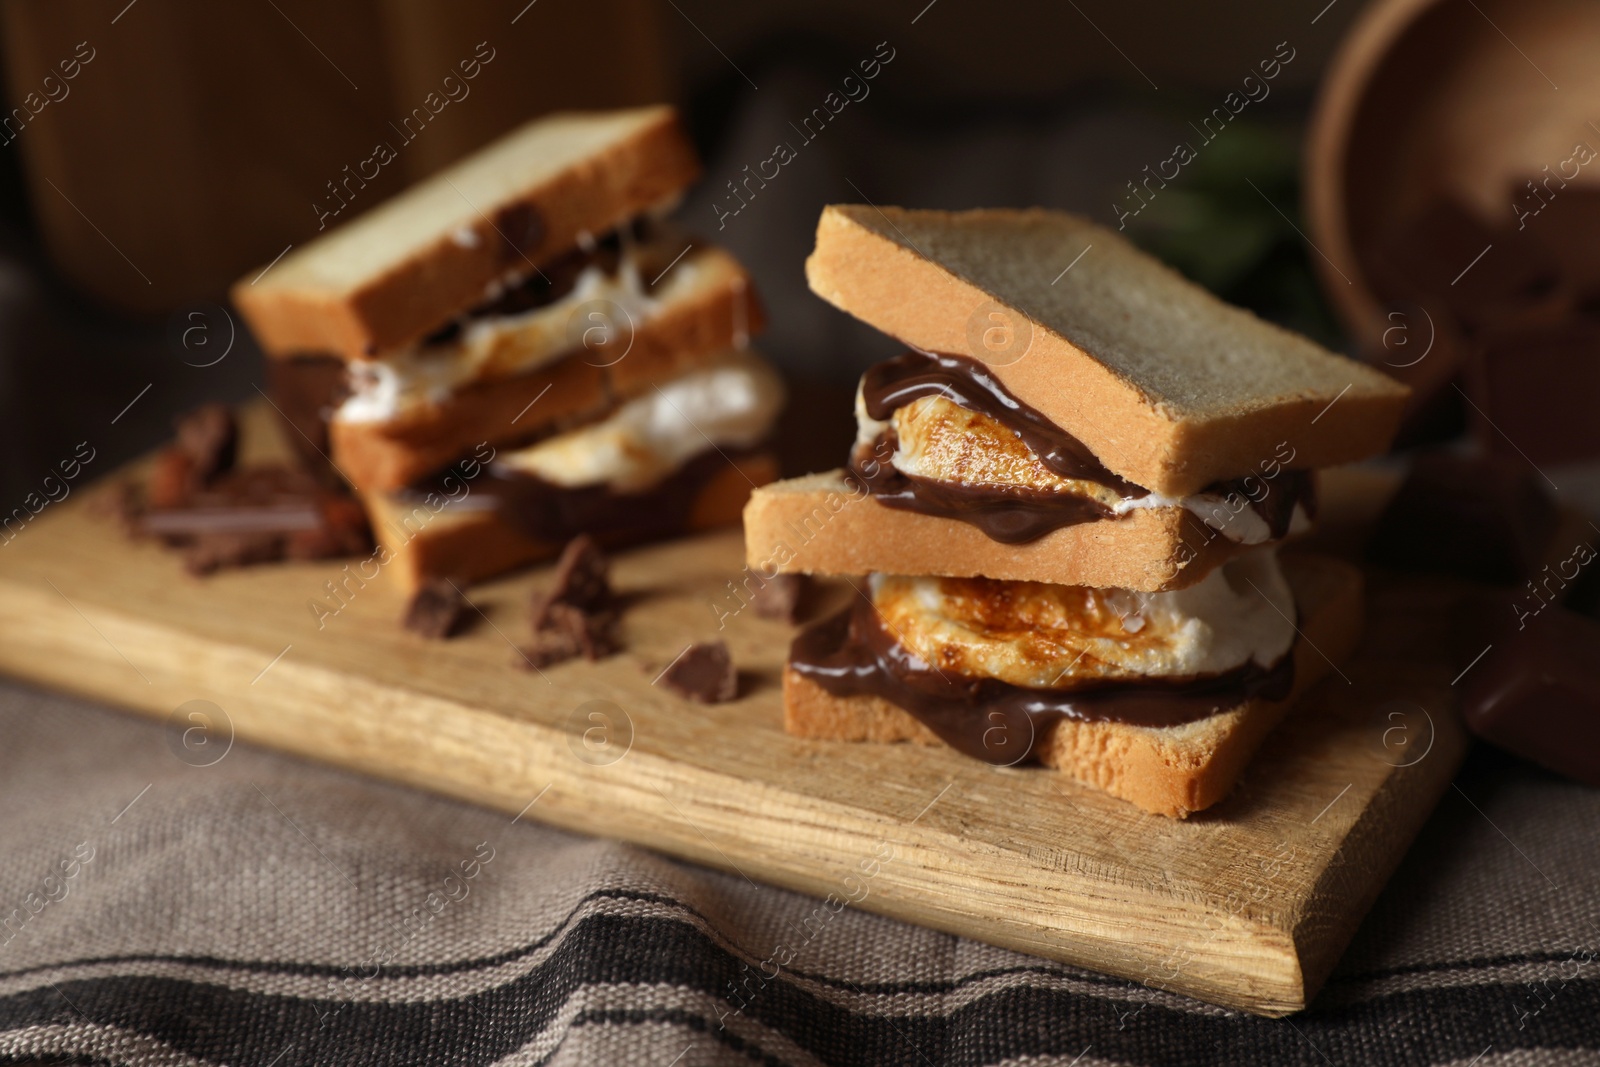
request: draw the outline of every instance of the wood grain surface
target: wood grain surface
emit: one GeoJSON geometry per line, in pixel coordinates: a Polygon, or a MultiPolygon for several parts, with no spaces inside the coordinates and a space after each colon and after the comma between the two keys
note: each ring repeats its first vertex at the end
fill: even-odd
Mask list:
{"type": "Polygon", "coordinates": [[[168,721],[176,757],[203,764],[237,738],[579,831],[610,836],[838,902],[1265,1015],[1294,1012],[1313,995],[1456,769],[1466,746],[1451,705],[1447,636],[1455,594],[1379,583],[1368,592],[1373,624],[1363,651],[1311,695],[1270,739],[1231,798],[1186,822],[1156,817],[1039,769],[996,769],[940,748],[799,741],[782,733],[779,676],[792,630],[728,598],[744,558],[737,530],[632,552],[617,558],[613,580],[629,601],[622,628],[626,651],[607,661],[527,670],[514,646],[528,637],[527,598],[549,575],[538,571],[469,590],[480,617],[465,636],[429,643],[398,628],[403,599],[392,576],[347,581],[343,563],[272,565],[195,580],[162,548],[127,541],[86,492],[52,507],[0,550],[0,671],[168,721]],[[742,672],[739,699],[713,707],[686,702],[652,682],[690,640],[725,638],[742,672]],[[330,596],[328,582],[344,582],[343,604],[330,596]]]}

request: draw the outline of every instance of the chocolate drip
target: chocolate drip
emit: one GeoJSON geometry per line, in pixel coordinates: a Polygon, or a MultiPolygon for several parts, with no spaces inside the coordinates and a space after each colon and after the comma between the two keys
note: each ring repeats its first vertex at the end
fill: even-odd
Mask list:
{"type": "MultiPolygon", "coordinates": [[[[459,318],[446,324],[425,339],[425,346],[449,343],[459,337],[465,324],[473,319],[514,315],[548,306],[572,294],[581,273],[590,266],[596,266],[607,276],[615,276],[619,271],[625,244],[649,241],[653,233],[649,221],[641,219],[627,223],[597,239],[591,249],[575,248],[536,270],[492,299],[475,306],[459,318]]],[[[505,238],[508,245],[513,243],[508,230],[505,238]]]]}
{"type": "MultiPolygon", "coordinates": [[[[1115,513],[1095,498],[1009,486],[967,486],[904,474],[887,463],[851,463],[851,467],[875,499],[888,506],[961,521],[977,526],[993,541],[1006,544],[1027,544],[1061,527],[1112,518],[1115,513]]],[[[891,454],[892,447],[879,454],[891,454]]]]}
{"type": "MultiPolygon", "coordinates": [[[[477,480],[468,483],[471,509],[493,508],[503,520],[534,540],[563,542],[585,532],[609,545],[635,544],[679,535],[686,530],[701,490],[729,461],[713,449],[705,451],[653,486],[634,491],[619,492],[606,485],[567,487],[498,464],[490,466],[477,480]]],[[[452,496],[447,480],[459,491],[458,476],[448,477],[448,472],[411,486],[403,495],[421,497],[431,493],[452,496]]]]}
{"type": "Polygon", "coordinates": [[[836,697],[877,696],[905,710],[952,747],[974,758],[1005,766],[1037,761],[1037,745],[1050,726],[1061,720],[1114,722],[1147,727],[1173,727],[1219,714],[1254,698],[1282,700],[1291,692],[1295,675],[1292,650],[1268,669],[1251,662],[1219,675],[1181,679],[1106,682],[1075,689],[1028,688],[993,679],[941,674],[920,661],[883,628],[874,608],[863,597],[857,604],[800,633],[790,646],[789,667],[836,697]]]}
{"type": "Polygon", "coordinates": [[[1084,444],[1063,430],[1036,409],[1015,398],[980,362],[958,356],[909,352],[871,367],[863,377],[862,390],[867,413],[876,420],[886,421],[895,410],[925,396],[942,395],[974,411],[986,414],[1012,429],[1048,468],[1064,478],[1089,481],[1109,486],[1128,499],[1145,496],[1150,492],[1110,472],[1084,444]]]}
{"type": "MultiPolygon", "coordinates": [[[[1017,434],[1046,467],[1062,477],[1105,485],[1127,500],[1146,497],[1151,492],[1112,473],[1081,442],[1009,392],[983,364],[965,357],[912,351],[874,366],[862,378],[862,398],[869,417],[887,422],[895,410],[923,397],[939,395],[990,417],[1017,434]]],[[[1075,494],[1013,486],[969,486],[906,474],[876,458],[894,454],[895,442],[892,429],[880,436],[871,449],[858,449],[848,464],[876,500],[888,506],[961,521],[980,527],[991,540],[1008,544],[1028,543],[1060,528],[1113,518],[1116,512],[1097,500],[1075,494]]],[[[1214,483],[1201,492],[1241,500],[1267,523],[1272,541],[1286,536],[1297,503],[1314,517],[1314,482],[1309,471],[1280,470],[1275,477],[1249,476],[1214,483]]]]}

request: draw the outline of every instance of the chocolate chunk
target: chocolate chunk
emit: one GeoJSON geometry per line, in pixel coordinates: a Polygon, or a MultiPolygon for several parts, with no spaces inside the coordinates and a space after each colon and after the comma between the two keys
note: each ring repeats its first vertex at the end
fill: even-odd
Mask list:
{"type": "Polygon", "coordinates": [[[1519,629],[1514,626],[1505,629],[1481,662],[1469,668],[1463,706],[1467,728],[1485,740],[1551,770],[1600,787],[1600,624],[1551,604],[1519,629]]]}
{"type": "Polygon", "coordinates": [[[1474,458],[1437,453],[1418,457],[1404,483],[1379,520],[1367,550],[1368,562],[1397,569],[1451,575],[1478,581],[1503,584],[1521,582],[1539,568],[1560,520],[1557,506],[1540,477],[1525,461],[1489,456],[1474,458]]]}
{"type": "Polygon", "coordinates": [[[498,211],[494,218],[494,225],[501,238],[502,259],[519,260],[535,249],[542,240],[545,232],[545,226],[537,209],[531,204],[525,202],[507,206],[498,211]]]}
{"type": "Polygon", "coordinates": [[[620,647],[615,637],[615,628],[618,621],[617,612],[610,610],[587,612],[568,604],[558,603],[550,606],[544,631],[562,635],[578,653],[588,660],[596,660],[615,654],[620,647]]]}
{"type": "MultiPolygon", "coordinates": [[[[185,549],[188,568],[195,574],[208,574],[220,568],[286,559],[323,559],[369,551],[372,543],[366,517],[357,500],[324,488],[306,471],[276,464],[234,469],[214,479],[210,485],[190,492],[174,503],[143,509],[134,522],[137,533],[158,537],[171,546],[185,549]]],[[[151,504],[156,503],[154,485],[151,504]]]]}
{"type": "Polygon", "coordinates": [[[614,606],[615,598],[608,579],[609,561],[593,538],[587,535],[580,535],[568,543],[558,560],[551,588],[542,594],[535,594],[532,606],[532,624],[535,631],[546,629],[549,624],[550,610],[554,605],[563,604],[590,613],[608,610],[614,606]]]}
{"type": "Polygon", "coordinates": [[[402,623],[405,629],[426,638],[445,639],[459,633],[467,618],[468,606],[465,598],[453,583],[445,579],[432,579],[421,586],[413,595],[406,608],[402,623]]]}
{"type": "Polygon", "coordinates": [[[775,619],[791,624],[796,622],[801,613],[803,601],[809,589],[810,582],[808,576],[801,574],[778,574],[766,580],[754,590],[751,601],[757,614],[762,617],[775,619]]]}
{"type": "Polygon", "coordinates": [[[283,559],[283,540],[281,535],[271,533],[215,531],[196,536],[185,545],[184,560],[188,572],[197,576],[209,575],[220,569],[240,567],[283,559]]]}
{"type": "Polygon", "coordinates": [[[614,611],[586,613],[569,605],[560,603],[551,606],[545,629],[534,631],[532,644],[521,650],[521,666],[542,668],[582,656],[586,660],[594,661],[614,654],[621,649],[614,635],[618,617],[614,611]]]}
{"type": "Polygon", "coordinates": [[[192,460],[195,485],[203,487],[233,468],[237,458],[238,428],[234,413],[225,404],[205,404],[181,417],[176,424],[177,436],[176,447],[192,460]]]}
{"type": "Polygon", "coordinates": [[[738,688],[737,672],[725,642],[693,643],[661,673],[657,680],[684,698],[703,703],[718,703],[735,699],[738,688]]]}

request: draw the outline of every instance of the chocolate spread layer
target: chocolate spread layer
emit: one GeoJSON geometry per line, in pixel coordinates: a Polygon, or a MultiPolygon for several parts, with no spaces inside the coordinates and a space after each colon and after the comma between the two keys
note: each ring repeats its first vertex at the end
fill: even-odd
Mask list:
{"type": "Polygon", "coordinates": [[[1293,649],[1268,669],[1251,662],[1219,675],[1170,680],[1112,681],[1074,689],[1028,688],[991,678],[974,678],[937,672],[919,660],[885,629],[871,604],[863,597],[851,607],[800,633],[790,646],[789,667],[837,697],[877,696],[905,710],[951,746],[968,755],[1001,766],[1037,761],[1037,745],[1050,726],[1061,720],[1104,721],[1151,727],[1174,727],[1227,711],[1253,698],[1277,700],[1287,697],[1295,682],[1293,649]]]}
{"type": "MultiPolygon", "coordinates": [[[[912,351],[871,367],[862,379],[862,398],[869,417],[887,422],[895,410],[923,397],[938,395],[995,419],[1018,436],[1048,469],[1064,478],[1093,482],[1110,488],[1126,500],[1147,497],[1150,491],[1112,473],[1083,443],[1011,393],[984,364],[966,357],[912,351]]],[[[1009,486],[970,486],[909,475],[871,457],[892,455],[896,444],[891,428],[868,448],[858,448],[848,464],[878,501],[888,506],[961,521],[980,527],[993,541],[1010,544],[1028,543],[1058,528],[1113,518],[1116,512],[1100,501],[1070,493],[1009,486]]],[[[1236,500],[1255,511],[1267,525],[1273,541],[1284,537],[1297,504],[1314,513],[1314,483],[1309,471],[1280,470],[1276,477],[1254,476],[1217,482],[1202,492],[1236,500]],[[1250,485],[1267,490],[1257,501],[1250,485]]]]}
{"type": "MultiPolygon", "coordinates": [[[[584,532],[611,546],[663,539],[685,533],[701,491],[730,460],[717,451],[707,449],[654,485],[634,491],[617,491],[606,485],[565,487],[500,464],[490,464],[477,479],[463,483],[458,475],[444,474],[426,479],[402,492],[403,496],[424,497],[431,492],[451,497],[465,483],[469,490],[461,506],[475,510],[493,508],[500,518],[533,540],[564,542],[584,532]]],[[[751,453],[731,453],[734,462],[751,453]]]]}
{"type": "Polygon", "coordinates": [[[606,275],[615,276],[620,268],[625,243],[639,244],[648,241],[654,232],[648,219],[636,219],[596,239],[590,249],[574,248],[505,289],[497,296],[476,306],[427,337],[423,344],[432,345],[447,343],[459,337],[464,325],[474,319],[514,315],[548,306],[566,297],[574,290],[578,278],[587,267],[596,266],[606,275]]]}

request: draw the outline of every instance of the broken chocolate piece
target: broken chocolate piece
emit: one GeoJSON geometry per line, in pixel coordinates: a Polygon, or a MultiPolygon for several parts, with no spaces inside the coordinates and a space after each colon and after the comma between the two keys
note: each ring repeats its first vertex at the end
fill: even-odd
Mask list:
{"type": "Polygon", "coordinates": [[[544,631],[563,635],[584,659],[594,661],[614,654],[621,649],[614,634],[618,616],[614,610],[587,612],[569,604],[559,603],[550,606],[544,631]]]}
{"type": "Polygon", "coordinates": [[[751,603],[760,617],[776,619],[789,624],[795,623],[800,615],[810,583],[808,576],[801,574],[778,574],[766,580],[753,591],[751,603]]]}
{"type": "Polygon", "coordinates": [[[459,633],[467,617],[468,607],[465,598],[454,584],[446,579],[433,579],[421,586],[413,595],[406,608],[402,623],[405,629],[426,638],[445,639],[459,633]]]}
{"type": "MultiPolygon", "coordinates": [[[[357,554],[371,550],[370,530],[358,500],[322,487],[305,471],[278,465],[237,468],[215,478],[210,485],[144,510],[133,520],[137,533],[158,537],[171,546],[185,550],[188,569],[194,574],[208,574],[218,569],[284,559],[309,560],[357,554]]],[[[156,492],[167,494],[172,485],[151,483],[151,504],[158,503],[156,492]]],[[[175,469],[181,469],[186,460],[170,460],[175,469]]],[[[186,455],[175,447],[168,454],[186,455]]]]}
{"type": "Polygon", "coordinates": [[[194,485],[206,486],[219,476],[233,469],[237,458],[238,442],[238,426],[232,410],[227,405],[212,403],[201,406],[179,418],[176,425],[176,447],[192,461],[194,485]]]}
{"type": "Polygon", "coordinates": [[[1551,770],[1589,784],[1600,786],[1600,624],[1553,604],[1521,628],[1505,628],[1479,664],[1469,667],[1463,708],[1467,727],[1482,739],[1551,770]]]}
{"type": "Polygon", "coordinates": [[[552,607],[558,604],[570,605],[582,612],[592,613],[612,609],[615,599],[608,580],[609,561],[593,538],[585,534],[575,538],[567,544],[557,563],[552,587],[542,594],[536,594],[532,606],[532,624],[535,631],[546,629],[552,607]]]}
{"type": "Polygon", "coordinates": [[[668,688],[684,698],[703,703],[719,703],[734,699],[737,695],[738,685],[737,672],[726,644],[721,641],[691,644],[663,671],[658,680],[668,688]]]}
{"type": "Polygon", "coordinates": [[[1367,552],[1369,563],[1396,569],[1450,575],[1488,583],[1505,584],[1523,581],[1540,567],[1560,519],[1558,508],[1538,474],[1524,461],[1492,456],[1470,457],[1437,453],[1418,457],[1407,478],[1379,520],[1367,552]]]}
{"type": "Polygon", "coordinates": [[[582,535],[569,542],[558,561],[551,589],[533,598],[531,619],[535,644],[524,651],[524,655],[534,666],[544,666],[580,656],[592,661],[615,654],[621,648],[614,633],[620,617],[608,578],[609,562],[592,537],[582,535]]]}

